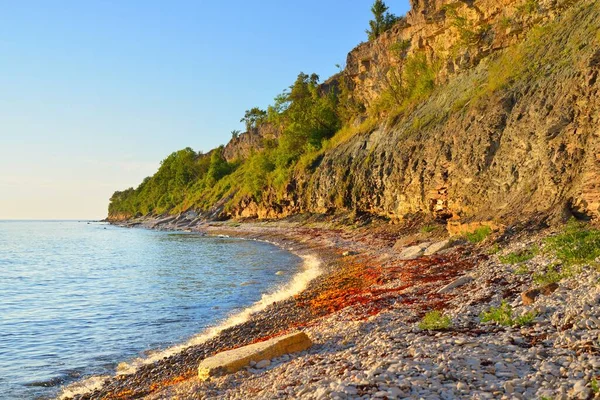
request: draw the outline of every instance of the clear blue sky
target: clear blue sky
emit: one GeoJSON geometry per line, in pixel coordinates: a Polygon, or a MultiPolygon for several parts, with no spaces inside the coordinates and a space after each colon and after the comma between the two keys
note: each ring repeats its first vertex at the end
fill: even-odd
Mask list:
{"type": "MultiPolygon", "coordinates": [[[[299,72],[317,73],[324,79],[336,72],[335,64],[344,64],[347,52],[365,39],[372,0],[243,1],[144,0],[116,1],[15,0],[3,2],[0,36],[0,219],[21,219],[104,218],[111,192],[139,184],[144,177],[155,173],[160,161],[171,152],[188,146],[205,151],[227,142],[233,129],[241,129],[240,119],[246,109],[255,106],[266,107],[275,96],[292,83],[299,72]]],[[[408,0],[388,0],[390,10],[399,15],[409,10],[408,0]]]]}

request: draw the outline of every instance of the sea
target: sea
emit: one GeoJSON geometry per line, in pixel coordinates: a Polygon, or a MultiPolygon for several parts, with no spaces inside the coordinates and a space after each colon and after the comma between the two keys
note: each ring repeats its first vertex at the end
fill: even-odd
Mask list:
{"type": "Polygon", "coordinates": [[[318,273],[315,260],[308,262],[290,252],[267,242],[140,229],[129,229],[91,221],[0,221],[0,399],[45,399],[76,392],[79,382],[91,382],[124,369],[134,370],[136,366],[202,341],[226,327],[242,321],[271,302],[294,294],[318,273]]]}

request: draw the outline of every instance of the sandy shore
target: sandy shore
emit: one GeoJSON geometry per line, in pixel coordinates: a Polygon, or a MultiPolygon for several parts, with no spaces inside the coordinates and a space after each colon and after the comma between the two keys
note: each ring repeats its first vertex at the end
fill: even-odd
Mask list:
{"type": "Polygon", "coordinates": [[[531,277],[535,270],[544,270],[551,261],[539,255],[527,262],[528,274],[515,273],[515,266],[499,263],[498,255],[538,243],[548,232],[498,239],[502,247],[498,254],[488,255],[489,245],[475,245],[459,241],[433,255],[406,260],[401,253],[417,243],[437,244],[444,239],[445,231],[441,227],[425,234],[417,228],[395,226],[382,222],[349,228],[327,222],[313,221],[241,224],[216,223],[198,225],[171,220],[157,224],[154,220],[131,224],[162,229],[182,229],[272,241],[301,255],[318,255],[323,272],[302,293],[271,305],[240,325],[226,329],[206,342],[140,368],[133,374],[109,378],[101,389],[74,398],[80,399],[255,398],[341,398],[592,398],[596,376],[600,373],[599,345],[600,277],[596,269],[586,267],[580,276],[561,282],[558,291],[537,300],[533,305],[523,305],[520,294],[533,286],[531,277]],[[272,360],[268,367],[260,369],[251,367],[232,375],[201,383],[196,377],[196,369],[201,360],[220,351],[264,340],[297,329],[305,330],[316,344],[310,350],[272,360]],[[480,314],[503,300],[510,304],[515,315],[535,314],[532,324],[518,328],[480,322],[480,314]],[[453,320],[451,328],[437,332],[419,329],[419,322],[426,313],[433,309],[441,310],[453,320]],[[441,289],[465,275],[470,278],[452,290],[441,289]]]}

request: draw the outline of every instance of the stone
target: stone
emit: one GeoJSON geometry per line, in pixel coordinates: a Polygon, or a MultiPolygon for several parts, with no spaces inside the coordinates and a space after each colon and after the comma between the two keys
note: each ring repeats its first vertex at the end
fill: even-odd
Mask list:
{"type": "Polygon", "coordinates": [[[541,293],[540,289],[530,289],[521,293],[521,298],[524,305],[530,305],[534,303],[536,299],[540,294],[541,293]]]}
{"type": "Polygon", "coordinates": [[[445,240],[438,242],[434,243],[426,248],[423,254],[423,255],[427,256],[434,255],[441,251],[449,248],[452,247],[452,242],[449,240],[445,240]]]}
{"type": "Polygon", "coordinates": [[[540,292],[545,295],[548,296],[555,292],[558,288],[560,286],[556,283],[551,283],[545,286],[540,289],[540,292]]]}
{"type": "Polygon", "coordinates": [[[259,369],[263,369],[268,367],[271,365],[271,361],[267,359],[266,360],[262,360],[256,363],[256,368],[259,369]]]}
{"type": "Polygon", "coordinates": [[[403,249],[398,257],[402,260],[412,260],[417,258],[423,255],[425,250],[428,246],[418,245],[414,245],[416,246],[411,246],[403,249]]]}
{"type": "Polygon", "coordinates": [[[461,277],[460,277],[455,280],[444,287],[438,290],[438,293],[442,294],[450,292],[455,289],[459,287],[469,283],[473,281],[473,277],[469,276],[470,275],[466,275],[461,277]]]}
{"type": "Polygon", "coordinates": [[[198,377],[202,380],[206,380],[213,376],[217,376],[236,372],[249,365],[252,361],[257,362],[257,368],[261,361],[270,359],[291,353],[299,352],[307,349],[312,346],[312,342],[305,332],[296,332],[281,336],[262,342],[219,353],[202,361],[198,368],[198,377]]]}

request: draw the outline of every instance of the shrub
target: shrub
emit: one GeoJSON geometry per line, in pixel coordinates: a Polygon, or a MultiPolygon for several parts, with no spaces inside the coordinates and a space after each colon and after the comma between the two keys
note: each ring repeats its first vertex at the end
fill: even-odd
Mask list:
{"type": "Polygon", "coordinates": [[[539,250],[537,247],[532,247],[532,248],[510,253],[507,255],[499,257],[500,261],[505,264],[509,264],[513,265],[528,261],[535,257],[538,254],[539,250]]]}
{"type": "Polygon", "coordinates": [[[491,228],[487,226],[483,226],[473,231],[475,232],[466,233],[464,236],[469,242],[474,243],[479,243],[486,239],[492,232],[491,228]]]}
{"type": "Polygon", "coordinates": [[[418,325],[420,329],[425,330],[444,330],[450,328],[452,324],[450,317],[444,315],[439,311],[431,311],[426,314],[423,318],[418,325]]]}
{"type": "Polygon", "coordinates": [[[512,306],[505,301],[503,301],[499,307],[492,307],[487,311],[482,313],[480,317],[482,322],[488,322],[493,321],[502,326],[522,326],[531,324],[536,315],[535,313],[531,312],[524,314],[515,318],[513,316],[513,311],[512,306]]]}

